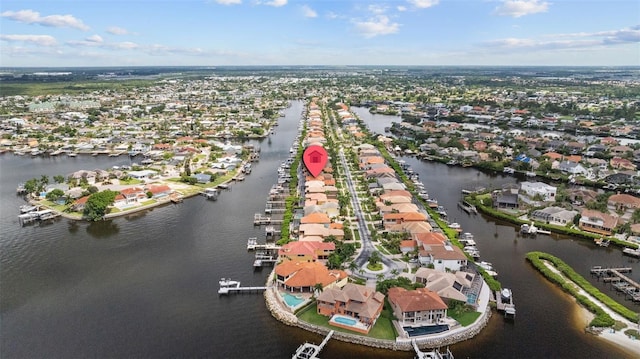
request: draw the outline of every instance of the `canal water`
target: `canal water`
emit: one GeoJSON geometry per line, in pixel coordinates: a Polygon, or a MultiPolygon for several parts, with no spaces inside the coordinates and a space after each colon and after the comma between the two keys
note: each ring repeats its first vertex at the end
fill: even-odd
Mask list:
{"type": "MultiPolygon", "coordinates": [[[[218,297],[218,279],[228,276],[247,285],[262,285],[271,268],[253,271],[253,253],[245,251],[248,237],[264,238],[264,229],[252,226],[253,213],[263,212],[269,189],[277,179],[277,167],[288,155],[304,105],[298,100],[288,108],[270,140],[256,141],[261,147],[261,158],[245,181],[234,184],[214,202],[200,197],[189,198],[180,204],[170,204],[142,213],[98,223],[89,223],[60,219],[50,224],[21,227],[17,221],[18,207],[25,202],[14,193],[17,184],[33,177],[64,175],[76,170],[104,168],[131,163],[129,158],[96,156],[35,158],[5,154],[0,157],[0,303],[0,357],[5,358],[83,358],[89,357],[146,358],[206,357],[211,358],[288,358],[303,341],[321,342],[321,336],[283,325],[271,317],[260,293],[218,297]]],[[[573,302],[529,267],[522,256],[529,250],[542,250],[558,255],[582,273],[592,265],[634,265],[634,276],[640,268],[612,249],[605,250],[568,239],[539,236],[535,239],[517,238],[514,227],[476,216],[455,212],[460,189],[476,182],[501,183],[511,179],[406,158],[422,179],[431,195],[438,198],[466,231],[474,233],[484,260],[493,262],[504,285],[513,288],[518,314],[516,321],[509,324],[496,314],[479,337],[451,347],[457,358],[542,358],[626,358],[624,353],[582,332],[573,302]]],[[[322,353],[321,358],[413,358],[413,353],[372,349],[331,340],[322,353]]]]}

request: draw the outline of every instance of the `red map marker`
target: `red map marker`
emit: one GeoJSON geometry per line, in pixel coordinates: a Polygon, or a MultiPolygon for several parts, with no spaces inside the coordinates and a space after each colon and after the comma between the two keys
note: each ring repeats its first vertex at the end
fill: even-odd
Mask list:
{"type": "Polygon", "coordinates": [[[328,159],[328,155],[325,149],[321,146],[315,145],[311,145],[304,150],[303,157],[303,161],[306,167],[311,174],[315,177],[319,175],[326,164],[328,159]]]}

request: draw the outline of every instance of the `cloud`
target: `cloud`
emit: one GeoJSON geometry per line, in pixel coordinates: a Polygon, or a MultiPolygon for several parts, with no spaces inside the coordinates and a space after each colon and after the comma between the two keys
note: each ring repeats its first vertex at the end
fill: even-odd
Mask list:
{"type": "Polygon", "coordinates": [[[520,49],[537,50],[560,49],[568,49],[585,48],[607,46],[630,43],[640,43],[640,30],[635,27],[630,27],[625,29],[587,33],[577,33],[557,34],[547,35],[544,39],[522,38],[508,38],[489,41],[484,44],[488,47],[501,50],[515,50],[520,49]]]}
{"type": "Polygon", "coordinates": [[[128,30],[125,29],[120,27],[114,26],[112,26],[107,29],[108,34],[109,33],[115,35],[125,35],[129,34],[128,30]]]}
{"type": "Polygon", "coordinates": [[[397,33],[400,25],[397,23],[392,23],[387,16],[383,15],[378,15],[366,21],[359,22],[355,22],[355,26],[357,31],[362,34],[366,38],[371,38],[382,35],[386,35],[390,34],[397,33]]]}
{"type": "Polygon", "coordinates": [[[31,10],[21,10],[19,11],[7,11],[0,13],[0,16],[16,21],[29,24],[36,24],[51,27],[68,27],[86,31],[91,29],[80,20],[71,15],[50,15],[42,17],[39,12],[31,10]]]}
{"type": "Polygon", "coordinates": [[[402,5],[396,7],[397,11],[402,12],[407,11],[407,8],[404,6],[400,6],[402,5]]]}
{"type": "Polygon", "coordinates": [[[409,3],[418,8],[427,8],[432,7],[438,4],[440,0],[408,0],[409,3]]]}
{"type": "Polygon", "coordinates": [[[283,6],[287,4],[288,0],[274,0],[270,1],[264,2],[264,6],[265,5],[276,7],[280,7],[283,6]]]}
{"type": "Polygon", "coordinates": [[[374,14],[384,14],[388,10],[387,6],[381,5],[369,5],[368,8],[369,11],[374,14]]]}
{"type": "Polygon", "coordinates": [[[307,5],[303,5],[302,8],[303,16],[307,18],[315,18],[318,16],[317,12],[307,5]]]}
{"type": "Polygon", "coordinates": [[[223,5],[237,5],[242,3],[242,0],[215,0],[216,3],[223,5]]]}
{"type": "Polygon", "coordinates": [[[550,4],[546,1],[534,0],[505,0],[502,4],[495,8],[494,14],[501,16],[509,16],[517,18],[523,16],[537,13],[546,12],[550,4]]]}
{"type": "Polygon", "coordinates": [[[0,35],[0,40],[3,40],[11,42],[21,42],[30,43],[42,46],[54,46],[58,44],[55,38],[49,35],[25,35],[15,34],[13,35],[0,35]]]}

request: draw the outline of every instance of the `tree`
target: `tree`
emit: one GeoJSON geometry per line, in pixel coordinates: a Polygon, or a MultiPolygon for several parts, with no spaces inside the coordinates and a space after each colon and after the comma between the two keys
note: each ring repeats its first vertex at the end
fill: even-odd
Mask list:
{"type": "Polygon", "coordinates": [[[86,219],[93,221],[97,221],[102,219],[107,212],[107,208],[113,203],[116,196],[118,192],[109,190],[105,190],[100,192],[92,194],[87,200],[84,210],[83,214],[86,219]]]}
{"type": "Polygon", "coordinates": [[[65,182],[65,177],[62,175],[55,175],[53,178],[56,183],[60,184],[65,182]]]}
{"type": "Polygon", "coordinates": [[[49,177],[46,175],[42,175],[40,180],[41,184],[45,187],[49,184],[49,177]]]}
{"type": "Polygon", "coordinates": [[[64,191],[63,191],[60,189],[55,189],[46,194],[46,199],[53,202],[57,201],[60,197],[64,196],[64,191]]]}

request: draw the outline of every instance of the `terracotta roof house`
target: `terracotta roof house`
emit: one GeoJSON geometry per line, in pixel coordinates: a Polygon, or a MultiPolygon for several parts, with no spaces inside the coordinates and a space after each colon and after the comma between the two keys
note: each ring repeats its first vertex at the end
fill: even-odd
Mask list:
{"type": "Polygon", "coordinates": [[[401,253],[406,254],[411,252],[418,248],[418,243],[415,239],[411,239],[409,240],[405,240],[401,241],[399,246],[400,248],[401,253]]]}
{"type": "Polygon", "coordinates": [[[620,218],[624,223],[630,220],[632,216],[634,211],[640,208],[640,198],[627,194],[614,194],[609,197],[607,203],[610,213],[621,213],[620,218]]]}
{"type": "Polygon", "coordinates": [[[410,291],[400,287],[389,288],[388,295],[389,302],[393,310],[394,315],[397,319],[399,324],[404,327],[435,325],[439,324],[440,320],[446,318],[448,306],[443,301],[438,294],[426,288],[420,288],[410,291]]]}
{"type": "Polygon", "coordinates": [[[419,233],[413,234],[413,238],[419,242],[422,246],[427,245],[443,245],[448,239],[443,233],[439,232],[427,232],[425,233],[419,233]]]}
{"type": "MultiPolygon", "coordinates": [[[[322,291],[317,297],[317,308],[318,314],[326,316],[343,315],[352,317],[364,325],[363,329],[353,326],[344,327],[350,330],[358,331],[366,334],[375,323],[384,305],[384,295],[373,288],[351,283],[347,283],[341,289],[336,287],[328,288],[322,291]]],[[[330,325],[342,326],[338,323],[330,321],[330,325]]]]}
{"type": "Polygon", "coordinates": [[[79,198],[73,202],[73,204],[71,208],[74,211],[81,212],[83,211],[87,201],[89,197],[89,195],[79,198]]]}
{"type": "Polygon", "coordinates": [[[408,233],[412,235],[419,233],[424,233],[431,232],[433,229],[429,222],[424,221],[422,222],[406,222],[390,226],[384,229],[384,231],[392,233],[395,232],[404,232],[408,233]]]}
{"type": "Polygon", "coordinates": [[[630,160],[623,158],[618,157],[614,157],[610,159],[610,163],[611,167],[615,169],[634,170],[636,169],[636,165],[633,164],[630,160]]]}
{"type": "Polygon", "coordinates": [[[579,221],[579,228],[584,231],[608,236],[613,233],[613,229],[617,226],[618,222],[618,217],[607,214],[594,210],[584,209],[581,214],[581,217],[579,221]]]}
{"type": "Polygon", "coordinates": [[[330,235],[334,236],[338,240],[342,240],[344,237],[344,231],[341,229],[333,229],[328,226],[321,224],[310,223],[308,224],[301,224],[298,229],[299,233],[299,240],[302,241],[308,240],[304,238],[311,236],[325,238],[330,235]]]}
{"type": "Polygon", "coordinates": [[[173,191],[169,186],[165,185],[149,185],[151,186],[147,186],[146,190],[152,193],[152,197],[155,198],[160,198],[165,197],[170,195],[173,191]]]}
{"type": "Polygon", "coordinates": [[[322,262],[308,262],[292,261],[286,260],[276,265],[274,270],[276,275],[276,282],[277,286],[291,292],[314,292],[316,284],[321,284],[325,290],[334,286],[341,286],[345,284],[348,276],[346,272],[339,270],[329,270],[322,262]]]}
{"type": "Polygon", "coordinates": [[[311,223],[324,224],[329,224],[331,221],[328,215],[322,212],[315,212],[307,215],[301,218],[300,223],[303,224],[311,223]]]}
{"type": "Polygon", "coordinates": [[[279,257],[286,260],[307,262],[320,260],[321,261],[327,260],[329,255],[335,251],[335,243],[331,242],[322,242],[318,241],[308,242],[292,241],[282,246],[278,252],[279,257]]]}
{"type": "Polygon", "coordinates": [[[421,213],[417,212],[405,212],[403,213],[387,213],[383,215],[383,224],[386,230],[390,226],[407,222],[423,222],[427,220],[427,216],[421,213]]]}
{"type": "Polygon", "coordinates": [[[425,285],[425,287],[435,292],[446,301],[453,299],[464,302],[468,302],[469,299],[465,293],[472,285],[476,275],[474,274],[463,271],[458,271],[454,273],[439,271],[434,269],[421,267],[416,271],[415,280],[417,283],[421,283],[425,285]]]}
{"type": "Polygon", "coordinates": [[[147,198],[147,196],[143,188],[137,187],[131,187],[129,188],[125,188],[120,191],[120,194],[124,196],[127,204],[136,203],[140,200],[143,200],[147,198]]]}

